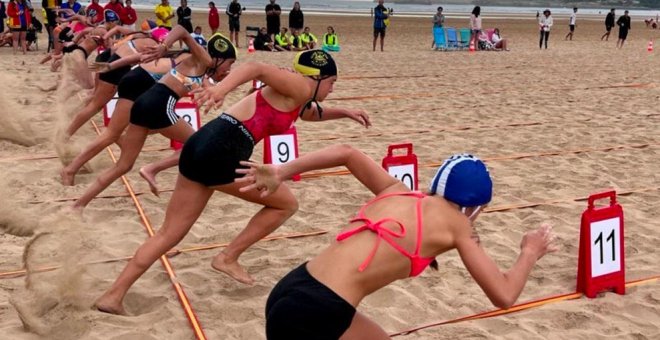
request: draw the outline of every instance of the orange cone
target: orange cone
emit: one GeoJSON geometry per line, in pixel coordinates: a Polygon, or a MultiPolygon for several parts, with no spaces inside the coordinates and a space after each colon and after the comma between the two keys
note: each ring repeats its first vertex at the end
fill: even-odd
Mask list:
{"type": "Polygon", "coordinates": [[[248,48],[248,53],[252,53],[255,52],[254,41],[254,39],[252,38],[250,38],[248,48]]]}
{"type": "Polygon", "coordinates": [[[653,39],[649,40],[649,42],[647,46],[647,51],[649,52],[653,52],[653,40],[651,40],[653,39]]]}
{"type": "Polygon", "coordinates": [[[469,51],[471,52],[475,52],[476,50],[475,46],[474,41],[470,41],[469,47],[469,51]]]}

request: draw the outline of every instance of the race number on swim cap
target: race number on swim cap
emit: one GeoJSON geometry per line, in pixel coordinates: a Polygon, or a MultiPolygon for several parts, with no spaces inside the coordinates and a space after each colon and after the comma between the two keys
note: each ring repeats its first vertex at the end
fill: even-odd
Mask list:
{"type": "Polygon", "coordinates": [[[231,41],[219,33],[215,33],[209,38],[207,49],[209,54],[212,58],[229,59],[236,59],[236,50],[234,46],[231,41]]]}
{"type": "Polygon", "coordinates": [[[337,75],[337,67],[331,55],[323,50],[307,50],[309,51],[304,51],[297,54],[293,62],[295,70],[305,76],[315,76],[328,77],[337,75]]]}
{"type": "Polygon", "coordinates": [[[119,17],[118,17],[117,13],[111,10],[105,10],[104,13],[104,17],[106,22],[114,22],[119,21],[119,17]]]}
{"type": "Polygon", "coordinates": [[[462,207],[472,207],[484,205],[490,202],[492,197],[492,181],[488,171],[484,163],[478,158],[469,154],[456,154],[445,160],[438,170],[431,183],[429,190],[431,194],[441,196],[450,201],[457,204],[462,207]]]}

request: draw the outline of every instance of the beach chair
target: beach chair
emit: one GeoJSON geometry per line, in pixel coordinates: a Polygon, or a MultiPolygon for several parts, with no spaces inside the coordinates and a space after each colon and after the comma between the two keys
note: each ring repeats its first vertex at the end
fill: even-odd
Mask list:
{"type": "Polygon", "coordinates": [[[447,42],[445,36],[444,28],[440,27],[434,27],[433,30],[434,48],[437,50],[446,50],[447,48],[447,42]]]}
{"type": "Polygon", "coordinates": [[[258,35],[260,28],[261,27],[255,26],[246,26],[246,41],[249,41],[250,38],[256,38],[257,34],[258,35]]]}
{"type": "Polygon", "coordinates": [[[471,30],[467,28],[462,28],[458,31],[460,32],[459,41],[459,48],[464,49],[465,49],[469,48],[469,44],[471,36],[471,30]]]}
{"type": "Polygon", "coordinates": [[[487,35],[488,39],[488,41],[492,41],[492,37],[494,33],[495,29],[493,28],[488,28],[490,29],[486,29],[485,31],[487,35]]]}
{"type": "Polygon", "coordinates": [[[447,45],[447,49],[456,49],[460,46],[458,44],[457,33],[456,28],[448,27],[445,29],[447,45]]]}

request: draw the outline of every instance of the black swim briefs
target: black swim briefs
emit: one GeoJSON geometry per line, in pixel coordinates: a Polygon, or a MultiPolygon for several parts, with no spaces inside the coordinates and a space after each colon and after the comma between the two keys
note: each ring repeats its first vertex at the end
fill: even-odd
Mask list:
{"type": "Polygon", "coordinates": [[[340,338],[350,326],[356,311],[354,307],[329,288],[311,276],[306,267],[306,263],[292,271],[279,281],[269,295],[266,306],[266,335],[269,340],[289,339],[331,339],[335,340],[340,338]]]}
{"type": "Polygon", "coordinates": [[[145,70],[139,66],[129,71],[124,77],[122,77],[118,85],[118,97],[122,99],[126,99],[134,102],[141,95],[151,88],[156,83],[152,76],[145,70]]]}
{"type": "MultiPolygon", "coordinates": [[[[103,73],[99,74],[99,79],[106,82],[116,86],[118,85],[122,77],[130,71],[131,67],[132,66],[128,65],[103,73]]],[[[113,54],[107,62],[110,63],[117,60],[121,59],[121,55],[113,54]]]]}
{"type": "Polygon", "coordinates": [[[188,179],[210,187],[220,185],[232,183],[239,175],[234,171],[240,167],[240,161],[248,160],[252,154],[255,144],[253,136],[241,122],[229,115],[224,113],[203,126],[186,141],[181,153],[179,163],[179,172],[188,179]]]}
{"type": "Polygon", "coordinates": [[[176,124],[179,118],[175,112],[175,106],[180,97],[175,92],[165,85],[161,83],[157,83],[136,99],[131,110],[130,119],[130,123],[139,126],[145,127],[151,130],[156,130],[166,128],[176,124]]]}
{"type": "Polygon", "coordinates": [[[87,60],[88,55],[87,51],[83,48],[76,44],[71,44],[73,45],[66,46],[62,49],[63,53],[71,53],[76,50],[83,52],[85,60],[86,58],[87,60]]]}

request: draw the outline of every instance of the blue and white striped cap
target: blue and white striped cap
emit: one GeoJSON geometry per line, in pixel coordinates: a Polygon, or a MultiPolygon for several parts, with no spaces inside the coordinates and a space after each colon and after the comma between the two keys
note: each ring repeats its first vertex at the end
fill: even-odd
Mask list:
{"type": "Polygon", "coordinates": [[[485,165],[480,159],[470,154],[455,154],[447,159],[440,167],[433,179],[429,188],[429,192],[433,195],[438,195],[462,207],[472,207],[484,205],[490,202],[492,197],[492,181],[485,165]]]}

